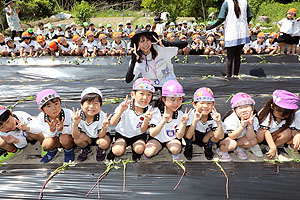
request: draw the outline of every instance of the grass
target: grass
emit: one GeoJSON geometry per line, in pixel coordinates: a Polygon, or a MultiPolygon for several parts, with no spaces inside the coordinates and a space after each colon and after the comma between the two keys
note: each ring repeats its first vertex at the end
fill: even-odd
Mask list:
{"type": "Polygon", "coordinates": [[[98,11],[95,15],[95,17],[142,17],[142,16],[141,12],[137,11],[127,10],[121,11],[123,10],[118,10],[108,9],[110,10],[102,11],[98,11]]]}

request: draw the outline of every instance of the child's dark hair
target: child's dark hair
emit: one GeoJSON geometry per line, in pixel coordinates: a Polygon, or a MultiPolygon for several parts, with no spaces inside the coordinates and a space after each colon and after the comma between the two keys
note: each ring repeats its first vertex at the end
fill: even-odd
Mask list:
{"type": "Polygon", "coordinates": [[[57,98],[54,98],[45,103],[41,108],[44,112],[44,108],[47,104],[47,103],[51,101],[53,103],[55,103],[55,101],[53,100],[58,99],[61,104],[61,99],[59,97],[55,97],[57,98]]]}
{"type": "Polygon", "coordinates": [[[6,112],[5,110],[1,116],[0,114],[0,126],[2,126],[4,122],[6,122],[10,115],[12,115],[11,111],[10,110],[6,110],[6,112]]]}
{"type": "MultiPolygon", "coordinates": [[[[152,37],[150,34],[143,34],[137,39],[136,39],[134,43],[136,46],[137,48],[139,45],[139,43],[142,36],[146,37],[147,39],[152,41],[153,38],[152,37]]],[[[154,48],[153,45],[152,45],[150,49],[152,56],[153,61],[157,56],[158,54],[154,48]]],[[[140,51],[137,51],[138,56],[139,54],[139,60],[138,58],[137,62],[140,63],[143,61],[141,60],[142,58],[143,53],[139,50],[140,51]]]]}
{"type": "MultiPolygon", "coordinates": [[[[235,109],[232,109],[228,111],[224,116],[222,121],[223,121],[233,113],[235,109]]],[[[258,112],[254,109],[253,111],[253,115],[257,114],[258,112]]],[[[254,106],[252,107],[254,108],[254,106]]]]}
{"type": "MultiPolygon", "coordinates": [[[[164,107],[165,105],[162,99],[165,98],[167,98],[162,96],[158,99],[160,100],[158,100],[154,103],[154,107],[156,107],[162,112],[164,112],[164,107]]],[[[180,110],[181,110],[182,106],[182,105],[177,109],[180,110]]]]}
{"type": "Polygon", "coordinates": [[[285,121],[286,119],[286,123],[277,131],[281,132],[289,128],[292,123],[293,122],[296,110],[286,109],[284,109],[276,105],[273,101],[273,99],[270,99],[265,105],[261,111],[258,116],[259,122],[260,123],[261,123],[267,118],[268,114],[270,114],[268,127],[271,123],[271,119],[273,115],[273,110],[283,110],[282,115],[282,116],[286,116],[285,121]]]}
{"type": "Polygon", "coordinates": [[[38,26],[44,26],[44,25],[41,21],[40,23],[39,21],[38,26]]]}
{"type": "Polygon", "coordinates": [[[100,95],[95,93],[91,93],[84,95],[82,99],[81,100],[81,105],[85,102],[87,102],[85,101],[91,102],[95,99],[97,98],[99,100],[100,104],[101,107],[102,105],[102,99],[100,95]]]}

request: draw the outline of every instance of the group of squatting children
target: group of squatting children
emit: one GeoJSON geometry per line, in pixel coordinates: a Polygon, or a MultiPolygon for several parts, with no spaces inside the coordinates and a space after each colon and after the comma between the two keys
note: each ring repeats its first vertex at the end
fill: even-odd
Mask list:
{"type": "Polygon", "coordinates": [[[185,96],[182,85],[175,80],[169,80],[163,84],[160,99],[155,101],[151,100],[155,89],[151,81],[145,78],[139,78],[134,82],[130,96],[116,107],[114,113],[109,115],[101,110],[103,97],[101,91],[94,87],[86,88],[81,94],[81,108],[72,110],[62,107],[61,99],[57,92],[51,89],[43,90],[37,94],[36,102],[41,112],[36,119],[24,111],[12,111],[0,105],[0,147],[6,151],[0,158],[1,163],[20,153],[29,143],[36,141],[40,142],[43,150],[41,162],[46,163],[52,160],[58,152],[58,148],[64,148],[64,162],[75,161],[74,147],[82,148],[76,160],[84,162],[92,152],[91,146],[96,145],[96,161],[110,160],[123,155],[127,147],[131,145],[132,153],[132,160],[137,161],[142,157],[149,159],[157,155],[166,146],[173,159],[178,160],[183,147],[186,159],[191,160],[193,156],[193,144],[203,147],[206,160],[213,160],[214,152],[218,154],[222,161],[233,161],[228,152],[235,151],[239,159],[244,160],[248,159],[245,149],[249,148],[256,157],[264,157],[259,144],[267,144],[267,156],[271,159],[277,158],[277,146],[283,146],[288,155],[294,159],[300,159],[299,153],[300,145],[300,111],[297,111],[298,96],[285,90],[277,90],[273,92],[273,98],[269,100],[258,113],[255,108],[255,101],[246,93],[236,93],[231,100],[231,109],[222,119],[215,107],[215,99],[211,88],[201,87],[195,91],[192,104],[193,109],[182,111],[183,97],[185,96]],[[115,134],[110,134],[109,126],[115,126],[115,134]],[[213,145],[217,145],[216,151],[212,150],[213,145]],[[182,144],[185,139],[185,148],[182,144]]]}

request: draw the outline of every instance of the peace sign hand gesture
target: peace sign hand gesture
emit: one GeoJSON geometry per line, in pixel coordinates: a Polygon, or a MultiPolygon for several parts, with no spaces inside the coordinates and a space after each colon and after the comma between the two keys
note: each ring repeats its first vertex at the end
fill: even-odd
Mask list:
{"type": "Polygon", "coordinates": [[[107,118],[107,114],[106,112],[104,119],[102,123],[102,129],[106,129],[106,131],[109,125],[109,121],[112,116],[112,114],[110,114],[107,118]]]}
{"type": "Polygon", "coordinates": [[[145,114],[144,117],[145,121],[150,121],[152,117],[153,114],[157,112],[157,110],[152,112],[151,113],[152,107],[151,105],[145,114]]]}
{"type": "Polygon", "coordinates": [[[129,100],[128,97],[128,95],[126,95],[126,100],[120,104],[120,108],[123,113],[128,107],[133,100],[134,99],[129,100]]]}
{"type": "Polygon", "coordinates": [[[56,120],[56,128],[60,131],[64,130],[63,129],[63,126],[64,118],[63,116],[61,122],[57,117],[56,120]]]}
{"type": "Polygon", "coordinates": [[[56,122],[54,120],[48,121],[48,119],[46,119],[46,121],[50,128],[50,131],[53,132],[56,130],[56,122]]]}
{"type": "Polygon", "coordinates": [[[249,125],[253,125],[255,117],[256,117],[256,114],[253,115],[253,111],[252,110],[250,118],[248,120],[249,125]]]}
{"type": "Polygon", "coordinates": [[[29,131],[29,128],[25,123],[18,120],[17,121],[18,125],[16,127],[21,130],[29,131]]]}
{"type": "Polygon", "coordinates": [[[161,39],[157,39],[153,34],[153,38],[157,41],[151,44],[158,44],[163,47],[164,46],[161,39]]]}
{"type": "Polygon", "coordinates": [[[73,115],[72,120],[73,118],[73,124],[78,126],[81,120],[81,118],[80,113],[78,107],[76,111],[75,110],[74,106],[73,108],[73,115]]]}
{"type": "Polygon", "coordinates": [[[140,57],[137,53],[138,50],[139,52],[139,48],[136,47],[136,44],[134,44],[133,53],[135,54],[136,58],[136,60],[139,60],[140,57]]]}
{"type": "Polygon", "coordinates": [[[221,114],[217,112],[216,108],[214,106],[211,114],[211,117],[217,122],[221,122],[221,114]]]}
{"type": "Polygon", "coordinates": [[[186,107],[184,115],[181,117],[181,121],[183,124],[187,124],[187,123],[189,119],[189,115],[192,110],[191,108],[187,113],[187,109],[186,107]]]}

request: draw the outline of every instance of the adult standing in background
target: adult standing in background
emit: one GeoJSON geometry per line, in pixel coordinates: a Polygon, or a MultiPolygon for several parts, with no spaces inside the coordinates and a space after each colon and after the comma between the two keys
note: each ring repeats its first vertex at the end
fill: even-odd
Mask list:
{"type": "Polygon", "coordinates": [[[241,52],[243,48],[244,44],[250,43],[250,39],[248,25],[252,18],[252,14],[247,0],[225,0],[222,6],[219,15],[218,20],[215,24],[206,27],[206,31],[214,28],[221,24],[225,21],[224,26],[225,30],[224,34],[225,42],[225,48],[227,49],[226,72],[226,77],[232,77],[232,66],[234,63],[234,70],[233,75],[236,76],[239,74],[240,64],[240,60],[241,52]]]}
{"type": "Polygon", "coordinates": [[[7,22],[11,30],[11,37],[13,41],[15,36],[16,36],[16,32],[19,32],[19,36],[21,39],[21,37],[23,30],[21,26],[19,17],[18,16],[20,10],[18,9],[15,10],[13,7],[14,7],[14,0],[5,0],[5,6],[6,6],[5,10],[7,22]]]}

